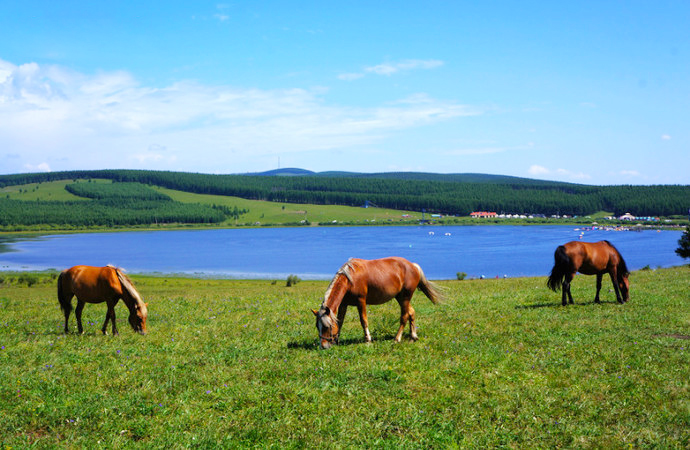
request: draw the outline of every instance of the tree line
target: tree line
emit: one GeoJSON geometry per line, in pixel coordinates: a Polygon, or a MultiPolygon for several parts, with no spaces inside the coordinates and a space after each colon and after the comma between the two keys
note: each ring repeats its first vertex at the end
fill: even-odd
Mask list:
{"type": "Polygon", "coordinates": [[[599,211],[610,211],[617,215],[628,212],[637,216],[660,216],[685,215],[690,207],[690,185],[617,186],[596,186],[508,177],[490,177],[470,174],[466,176],[423,174],[381,174],[315,175],[290,177],[247,175],[217,175],[181,172],[129,170],[98,170],[0,176],[0,186],[69,179],[103,178],[122,183],[131,182],[154,185],[194,193],[233,196],[250,199],[280,202],[356,206],[361,206],[368,202],[381,207],[406,210],[435,212],[453,215],[468,215],[471,211],[484,210],[511,213],[586,215],[599,211]]]}
{"type": "Polygon", "coordinates": [[[0,227],[46,225],[83,227],[106,226],[129,226],[174,223],[186,223],[193,224],[222,222],[234,212],[226,207],[212,207],[207,205],[189,204],[174,201],[168,196],[138,183],[75,183],[66,185],[66,190],[78,196],[93,199],[89,201],[25,201],[0,198],[0,227]]]}

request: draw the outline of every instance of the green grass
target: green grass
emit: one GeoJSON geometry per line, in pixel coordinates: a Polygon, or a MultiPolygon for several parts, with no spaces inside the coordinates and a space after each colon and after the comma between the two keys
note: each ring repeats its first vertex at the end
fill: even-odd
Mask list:
{"type": "MultiPolygon", "coordinates": [[[[166,194],[174,200],[185,203],[198,203],[210,205],[222,205],[230,207],[236,206],[240,209],[245,209],[250,212],[241,216],[238,222],[245,225],[274,225],[297,224],[304,220],[314,224],[319,223],[326,224],[335,222],[339,223],[364,224],[418,223],[422,213],[393,210],[380,208],[363,208],[333,205],[295,204],[242,199],[238,197],[215,195],[196,194],[162,188],[156,188],[160,192],[166,194]],[[402,218],[403,214],[411,215],[409,218],[402,218]]],[[[224,225],[234,225],[236,221],[232,220],[224,225]]]]}
{"type": "Polygon", "coordinates": [[[23,185],[8,186],[0,189],[0,196],[15,200],[32,201],[40,200],[51,201],[70,201],[81,200],[88,201],[89,199],[77,196],[69,192],[65,188],[66,185],[74,183],[74,180],[63,180],[43,183],[35,183],[23,185]]]}
{"type": "Polygon", "coordinates": [[[62,316],[56,300],[54,273],[38,274],[31,288],[15,274],[2,273],[0,288],[0,443],[2,447],[93,447],[104,448],[269,447],[426,448],[430,447],[597,448],[648,447],[683,448],[690,446],[690,311],[687,306],[690,267],[635,272],[631,277],[631,302],[620,307],[606,284],[602,305],[593,304],[594,277],[578,276],[572,285],[576,305],[561,308],[559,295],[545,289],[545,277],[500,280],[444,281],[448,301],[434,306],[418,292],[413,301],[417,313],[420,341],[393,344],[399,310],[394,302],[368,309],[374,343],[365,344],[355,310],[349,312],[340,345],[327,351],[318,351],[313,316],[309,309],[318,307],[328,283],[324,281],[304,281],[287,289],[284,281],[246,281],[132,276],[149,306],[149,335],[135,335],[127,325],[125,307],[117,305],[120,336],[102,336],[99,330],[105,315],[105,305],[87,305],[84,311],[85,335],[62,335],[62,316]]]}

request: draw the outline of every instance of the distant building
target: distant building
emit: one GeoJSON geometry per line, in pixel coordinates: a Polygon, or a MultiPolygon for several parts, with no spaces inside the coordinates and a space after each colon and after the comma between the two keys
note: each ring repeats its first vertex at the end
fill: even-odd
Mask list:
{"type": "MultiPolygon", "coordinates": [[[[634,216],[630,213],[626,213],[618,218],[619,220],[632,221],[638,221],[657,222],[660,220],[659,217],[649,216],[634,216]]],[[[610,219],[615,219],[615,217],[614,217],[610,219]]]]}
{"type": "Polygon", "coordinates": [[[497,217],[497,212],[476,211],[478,212],[474,212],[470,213],[470,216],[474,218],[495,218],[497,217]]]}

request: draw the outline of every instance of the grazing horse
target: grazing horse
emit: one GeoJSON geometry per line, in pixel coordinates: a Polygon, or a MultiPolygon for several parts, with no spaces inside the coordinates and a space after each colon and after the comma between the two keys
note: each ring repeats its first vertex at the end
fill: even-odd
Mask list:
{"type": "Polygon", "coordinates": [[[95,267],[79,265],[63,271],[58,278],[58,299],[65,318],[64,332],[68,334],[68,321],[72,308],[71,301],[74,295],[78,301],[75,312],[79,334],[84,333],[81,318],[85,303],[100,303],[105,301],[108,307],[102,330],[103,334],[107,334],[106,329],[109,319],[112,323],[112,332],[114,336],[118,334],[114,307],[121,298],[130,311],[129,322],[135,332],[146,335],[147,304],[142,301],[141,297],[130,280],[120,269],[110,265],[103,267],[95,267]]]}
{"type": "Polygon", "coordinates": [[[325,349],[338,342],[339,336],[348,306],[356,306],[367,343],[372,340],[368,327],[366,305],[377,305],[385,303],[395,297],[401,309],[400,326],[394,341],[400,342],[405,325],[409,320],[411,337],[414,341],[418,339],[415,323],[415,311],[409,303],[416,289],[420,290],[434,303],[441,301],[441,295],[435,286],[427,280],[420,266],[401,257],[389,257],[384,259],[368,260],[351,258],[337,271],[328,288],[319,311],[313,310],[319,335],[321,348],[325,349]]]}
{"type": "Polygon", "coordinates": [[[574,304],[570,289],[571,282],[577,272],[587,275],[596,275],[596,294],[594,302],[600,303],[599,295],[601,287],[603,274],[608,273],[612,281],[618,302],[623,303],[629,301],[629,271],[623,258],[617,249],[609,242],[605,240],[594,243],[572,241],[558,247],[554,255],[555,263],[547,282],[547,286],[555,292],[562,286],[562,305],[567,306],[566,295],[569,299],[570,304],[574,304]]]}

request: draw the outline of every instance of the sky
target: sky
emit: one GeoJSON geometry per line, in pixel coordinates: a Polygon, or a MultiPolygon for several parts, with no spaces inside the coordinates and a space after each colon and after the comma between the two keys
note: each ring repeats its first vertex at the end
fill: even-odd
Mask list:
{"type": "Polygon", "coordinates": [[[214,173],[246,173],[293,167],[315,171],[481,173],[599,185],[690,184],[690,4],[687,0],[546,2],[542,1],[359,1],[148,1],[3,0],[0,9],[0,174],[88,169],[138,169],[214,173]]]}

